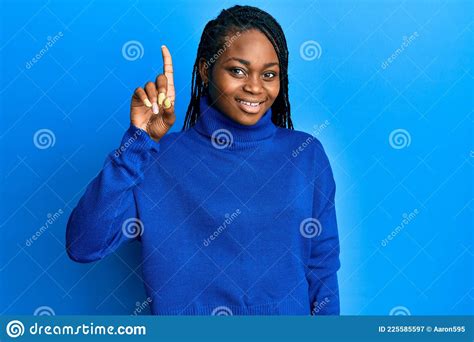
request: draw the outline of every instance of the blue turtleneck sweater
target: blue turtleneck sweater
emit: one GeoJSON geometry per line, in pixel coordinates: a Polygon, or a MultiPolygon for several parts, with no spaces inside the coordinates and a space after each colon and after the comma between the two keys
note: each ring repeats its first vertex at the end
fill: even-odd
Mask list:
{"type": "Polygon", "coordinates": [[[143,278],[153,314],[181,315],[280,315],[339,314],[339,302],[337,272],[340,266],[338,235],[334,202],[335,184],[331,168],[321,143],[310,134],[274,126],[270,108],[254,126],[240,125],[212,106],[204,96],[200,102],[200,115],[195,125],[186,131],[168,133],[157,143],[144,131],[131,124],[123,136],[121,146],[109,154],[101,172],[91,182],[69,218],[66,237],[68,255],[77,262],[90,262],[99,260],[116,251],[122,244],[136,240],[141,242],[143,278]]]}

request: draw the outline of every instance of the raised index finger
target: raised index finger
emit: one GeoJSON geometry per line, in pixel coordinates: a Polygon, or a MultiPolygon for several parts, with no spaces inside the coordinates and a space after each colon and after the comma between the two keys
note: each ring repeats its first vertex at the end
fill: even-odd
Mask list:
{"type": "Polygon", "coordinates": [[[163,62],[163,71],[167,78],[167,96],[172,102],[173,104],[175,101],[175,91],[174,82],[173,71],[172,58],[170,53],[168,49],[164,44],[161,48],[162,52],[163,62]]]}

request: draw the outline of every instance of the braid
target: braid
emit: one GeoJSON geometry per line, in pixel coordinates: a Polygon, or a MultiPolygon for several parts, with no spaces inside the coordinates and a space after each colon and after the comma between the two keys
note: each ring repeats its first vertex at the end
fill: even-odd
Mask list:
{"type": "MultiPolygon", "coordinates": [[[[182,130],[185,130],[193,126],[196,122],[200,114],[200,97],[206,93],[199,70],[199,62],[202,57],[207,61],[212,61],[225,44],[228,36],[236,32],[244,32],[252,29],[256,29],[262,32],[269,40],[272,44],[278,56],[280,67],[280,91],[272,106],[272,121],[276,126],[293,129],[293,126],[290,113],[290,106],[288,94],[288,52],[286,39],[282,29],[278,22],[270,15],[266,12],[255,7],[237,5],[230,8],[222,10],[216,19],[209,21],[204,28],[199,45],[195,62],[193,67],[191,91],[191,97],[182,130]]],[[[213,64],[209,62],[208,67],[212,69],[213,64]]]]}

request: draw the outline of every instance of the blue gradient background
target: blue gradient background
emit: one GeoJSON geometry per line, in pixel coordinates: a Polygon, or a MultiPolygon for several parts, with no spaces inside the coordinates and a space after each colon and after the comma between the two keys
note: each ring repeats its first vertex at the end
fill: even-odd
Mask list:
{"type": "MultiPolygon", "coordinates": [[[[250,1],[246,3],[266,9],[279,20],[286,34],[290,56],[290,98],[295,128],[310,133],[327,119],[330,124],[317,135],[328,152],[334,171],[338,189],[336,198],[341,242],[341,268],[340,273],[341,313],[348,315],[388,315],[393,308],[401,305],[413,315],[474,314],[472,184],[473,148],[472,122],[473,100],[473,4],[466,1],[375,1],[250,1]],[[389,134],[398,127],[409,131],[411,142],[406,148],[396,149],[389,144],[389,134]],[[323,50],[320,57],[310,61],[301,58],[299,47],[308,40],[317,41],[323,50]],[[420,212],[387,246],[380,242],[401,223],[404,213],[420,212]],[[415,31],[419,36],[385,69],[381,64],[415,31]]],[[[69,260],[64,249],[65,226],[69,215],[89,182],[100,170],[107,154],[118,146],[129,121],[129,101],[134,88],[154,79],[162,69],[160,45],[165,43],[173,54],[177,92],[177,123],[173,130],[181,129],[190,94],[191,72],[201,32],[207,21],[235,2],[147,1],[9,1],[1,4],[1,116],[0,139],[1,172],[0,253],[0,314],[32,314],[38,307],[49,306],[57,314],[131,314],[146,297],[141,279],[140,245],[133,242],[102,261],[91,264],[78,264],[69,260]],[[129,40],[139,40],[144,48],[143,58],[130,62],[122,56],[122,46],[129,40]],[[43,128],[51,129],[55,136],[55,145],[47,149],[38,149],[33,142],[34,133],[43,128]],[[65,212],[29,247],[24,244],[58,208],[65,212]],[[63,35],[30,70],[25,65],[46,45],[47,37],[62,31],[63,35]]]]}

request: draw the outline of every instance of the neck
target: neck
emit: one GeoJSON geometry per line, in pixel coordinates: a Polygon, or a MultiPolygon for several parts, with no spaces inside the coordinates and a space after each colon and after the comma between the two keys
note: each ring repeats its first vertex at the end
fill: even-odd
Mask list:
{"type": "Polygon", "coordinates": [[[214,106],[214,105],[206,94],[200,98],[200,114],[194,127],[198,132],[205,136],[210,138],[214,146],[218,148],[234,149],[255,146],[273,136],[277,128],[271,120],[272,114],[271,108],[269,108],[255,125],[244,125],[235,121],[214,106]]]}

